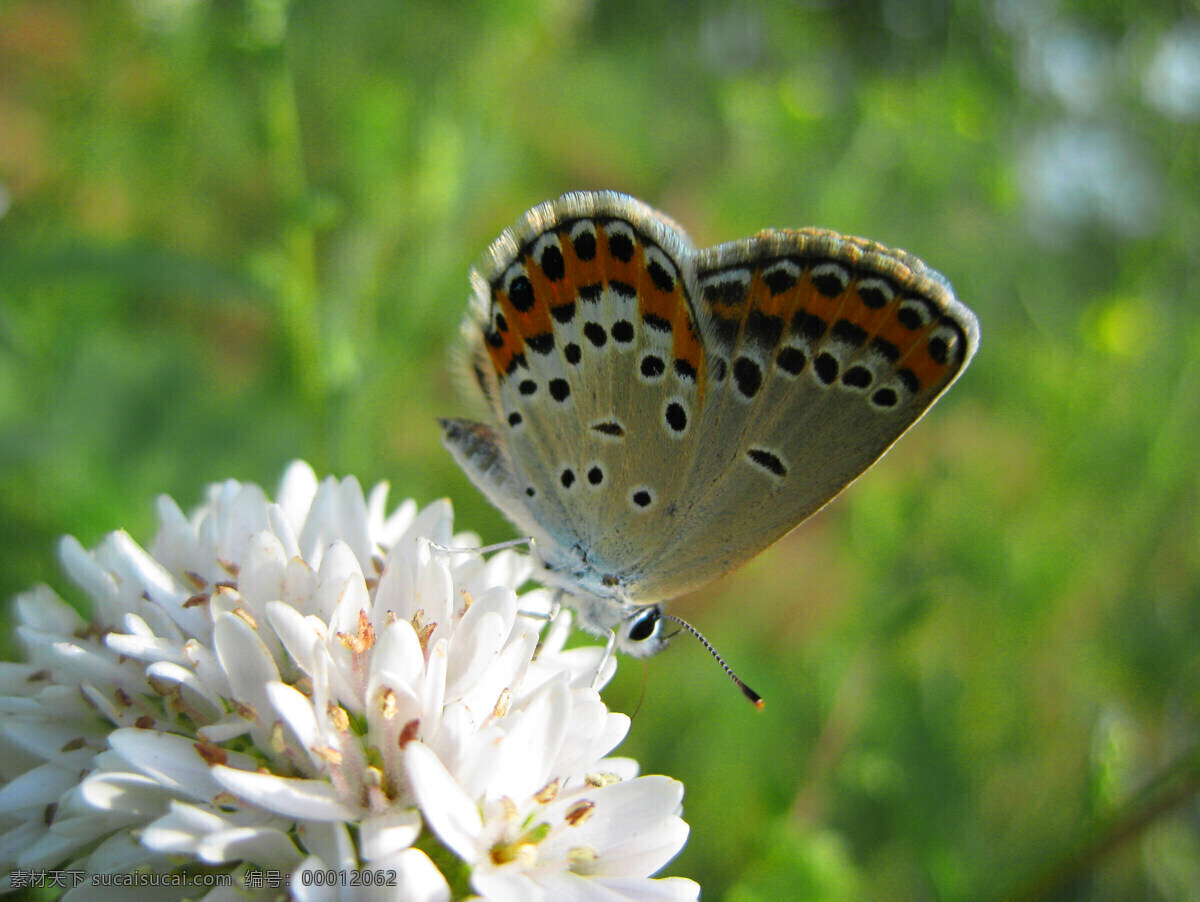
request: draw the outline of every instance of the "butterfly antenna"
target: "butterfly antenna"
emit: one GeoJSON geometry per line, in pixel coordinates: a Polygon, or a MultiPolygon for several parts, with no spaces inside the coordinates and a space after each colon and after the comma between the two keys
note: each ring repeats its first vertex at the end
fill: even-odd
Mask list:
{"type": "Polygon", "coordinates": [[[692,625],[678,616],[662,611],[660,615],[677,623],[684,629],[693,635],[708,651],[720,665],[733,682],[737,685],[742,692],[758,709],[762,709],[765,703],[762,697],[741,680],[709,641],[692,625]]]}

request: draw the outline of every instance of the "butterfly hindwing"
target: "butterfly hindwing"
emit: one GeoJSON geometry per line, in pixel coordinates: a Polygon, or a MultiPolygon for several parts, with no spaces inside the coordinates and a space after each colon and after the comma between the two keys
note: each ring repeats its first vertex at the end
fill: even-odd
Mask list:
{"type": "Polygon", "coordinates": [[[695,308],[709,358],[708,403],[701,426],[710,451],[695,459],[685,495],[678,500],[688,520],[697,524],[696,535],[677,534],[639,582],[639,592],[669,597],[721,575],[758,553],[824,505],[880,457],[952,383],[973,355],[979,332],[974,316],[956,300],[947,282],[910,255],[869,242],[817,230],[773,232],[699,252],[696,269],[695,308]]]}

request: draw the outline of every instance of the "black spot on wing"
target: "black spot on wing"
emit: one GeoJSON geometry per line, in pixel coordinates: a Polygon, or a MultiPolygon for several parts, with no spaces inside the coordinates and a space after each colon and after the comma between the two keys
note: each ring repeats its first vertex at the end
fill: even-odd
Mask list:
{"type": "Polygon", "coordinates": [[[608,234],[609,252],[614,258],[623,262],[628,262],[632,259],[634,251],[634,245],[632,239],[627,235],[622,232],[613,232],[608,234]]]}
{"type": "Polygon", "coordinates": [[[543,272],[550,281],[555,282],[561,280],[565,274],[565,264],[561,251],[558,246],[551,244],[546,246],[539,261],[543,272]]]}
{"type": "Polygon", "coordinates": [[[733,367],[733,377],[738,390],[746,399],[753,398],[759,390],[762,380],[762,372],[760,366],[752,359],[745,357],[740,357],[735,360],[733,367]]]}
{"type": "Polygon", "coordinates": [[[764,350],[772,350],[779,343],[784,327],[784,320],[778,316],[766,314],[758,310],[752,310],[746,318],[745,331],[746,338],[764,350]]]}
{"type": "Polygon", "coordinates": [[[508,289],[509,299],[515,309],[523,313],[527,312],[534,307],[536,300],[531,282],[524,274],[514,278],[510,283],[508,289]]]}
{"type": "Polygon", "coordinates": [[[578,259],[585,262],[594,259],[596,252],[596,239],[595,232],[589,229],[580,232],[572,241],[575,252],[578,259]]]}
{"type": "Polygon", "coordinates": [[[752,463],[778,477],[786,477],[788,471],[786,466],[779,456],[769,450],[761,448],[751,448],[746,451],[746,456],[752,463]]]}
{"type": "Polygon", "coordinates": [[[647,270],[655,286],[661,291],[666,292],[670,292],[674,290],[675,283],[674,279],[660,263],[656,260],[651,260],[648,265],[647,270]]]}

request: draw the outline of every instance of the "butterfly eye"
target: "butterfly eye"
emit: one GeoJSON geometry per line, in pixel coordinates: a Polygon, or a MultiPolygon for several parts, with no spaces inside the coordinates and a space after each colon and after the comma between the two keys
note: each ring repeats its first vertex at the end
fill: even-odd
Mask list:
{"type": "Polygon", "coordinates": [[[654,605],[639,613],[631,620],[628,635],[629,640],[636,642],[642,642],[649,639],[657,633],[661,615],[659,608],[654,605]]]}

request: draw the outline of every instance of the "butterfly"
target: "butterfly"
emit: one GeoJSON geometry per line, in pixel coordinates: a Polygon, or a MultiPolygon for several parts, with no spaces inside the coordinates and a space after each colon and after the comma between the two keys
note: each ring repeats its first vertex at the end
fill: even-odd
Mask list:
{"type": "Polygon", "coordinates": [[[825,505],[884,454],[963,372],[979,344],[979,325],[942,276],[908,253],[820,229],[768,230],[746,239],[698,251],[678,225],[649,206],[620,192],[572,192],[532,208],[494,242],[471,272],[471,297],[462,329],[469,358],[468,390],[486,411],[485,422],[443,418],[443,442],[470,479],[532,542],[546,584],[556,587],[583,627],[628,654],[649,655],[665,645],[662,603],[738,568],[825,505]]]}

